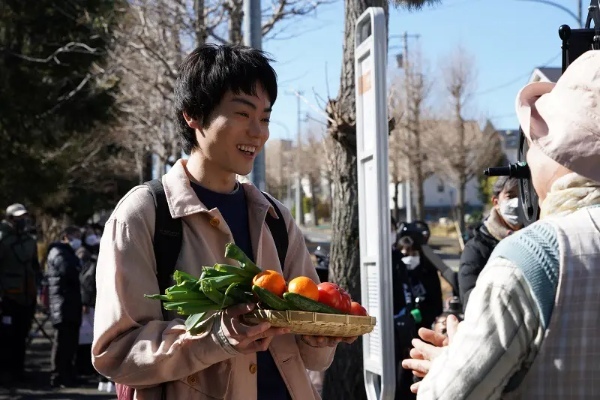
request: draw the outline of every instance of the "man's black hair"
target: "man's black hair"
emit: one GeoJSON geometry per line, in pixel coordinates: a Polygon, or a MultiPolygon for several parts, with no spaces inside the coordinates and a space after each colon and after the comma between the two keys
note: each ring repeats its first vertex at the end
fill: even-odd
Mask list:
{"type": "Polygon", "coordinates": [[[175,109],[178,132],[184,153],[189,154],[198,145],[194,130],[188,126],[183,116],[183,112],[205,124],[210,123],[209,117],[228,91],[238,94],[243,93],[256,96],[256,84],[260,83],[268,95],[272,107],[277,97],[277,76],[270,64],[271,60],[261,51],[248,47],[236,45],[221,45],[207,44],[198,47],[184,60],[179,69],[179,74],[175,87],[175,109]]]}
{"type": "Polygon", "coordinates": [[[494,197],[498,197],[503,190],[509,192],[513,190],[517,190],[518,186],[518,179],[506,176],[500,176],[496,181],[493,186],[492,193],[494,197]]]}

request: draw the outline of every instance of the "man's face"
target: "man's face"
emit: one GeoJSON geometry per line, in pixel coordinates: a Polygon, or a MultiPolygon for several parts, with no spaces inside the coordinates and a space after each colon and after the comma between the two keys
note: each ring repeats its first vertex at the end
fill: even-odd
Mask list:
{"type": "Polygon", "coordinates": [[[29,223],[29,218],[28,214],[22,214],[24,215],[16,216],[11,216],[8,220],[11,224],[14,229],[19,232],[24,232],[27,227],[29,223]]]}
{"type": "Polygon", "coordinates": [[[188,121],[191,127],[196,129],[196,135],[199,146],[199,151],[207,163],[206,168],[212,173],[218,176],[222,173],[230,174],[247,175],[252,171],[254,159],[263,148],[269,137],[269,121],[271,110],[271,104],[268,95],[262,86],[257,83],[255,96],[243,93],[237,94],[227,92],[220,103],[211,114],[205,125],[196,127],[188,121]]]}

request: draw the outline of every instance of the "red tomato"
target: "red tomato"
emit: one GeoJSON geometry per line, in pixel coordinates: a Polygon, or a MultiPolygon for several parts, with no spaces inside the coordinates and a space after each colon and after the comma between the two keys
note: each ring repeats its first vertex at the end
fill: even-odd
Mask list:
{"type": "Polygon", "coordinates": [[[362,316],[366,316],[368,315],[366,310],[360,303],[353,301],[351,303],[351,307],[350,314],[355,315],[362,316]]]}
{"type": "Polygon", "coordinates": [[[339,310],[346,314],[350,314],[351,312],[351,305],[352,301],[351,297],[345,290],[340,288],[340,291],[342,299],[341,304],[339,310]]]}
{"type": "Polygon", "coordinates": [[[342,296],[338,286],[332,283],[328,282],[323,282],[318,285],[319,295],[319,302],[334,308],[339,310],[342,302],[342,296]]]}

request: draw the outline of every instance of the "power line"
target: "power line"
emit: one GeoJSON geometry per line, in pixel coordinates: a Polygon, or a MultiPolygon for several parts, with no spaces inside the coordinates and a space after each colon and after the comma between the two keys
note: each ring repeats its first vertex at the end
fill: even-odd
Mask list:
{"type": "MultiPolygon", "coordinates": [[[[482,91],[474,93],[474,96],[479,96],[487,94],[491,92],[499,90],[518,82],[519,81],[524,78],[531,75],[531,71],[514,78],[509,81],[494,87],[492,87],[482,91]]],[[[561,56],[562,52],[559,53],[548,60],[539,67],[538,68],[548,67],[552,63],[561,56]]]]}

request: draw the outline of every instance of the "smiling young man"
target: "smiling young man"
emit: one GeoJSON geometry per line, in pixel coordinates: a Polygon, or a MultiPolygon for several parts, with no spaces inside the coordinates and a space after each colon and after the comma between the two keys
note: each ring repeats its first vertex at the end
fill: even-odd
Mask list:
{"type": "MultiPolygon", "coordinates": [[[[97,370],[114,381],[135,388],[137,399],[209,399],[254,400],[319,399],[305,370],[323,370],[330,365],[338,340],[319,337],[300,337],[264,323],[252,327],[241,322],[240,316],[253,310],[252,304],[231,307],[213,319],[205,333],[193,336],[186,332],[183,321],[173,314],[166,322],[162,316],[160,302],[144,298],[144,294],[157,293],[159,289],[152,243],[156,211],[152,195],[147,186],[137,186],[123,198],[106,224],[97,267],[97,295],[93,361],[97,370]]],[[[275,200],[286,225],[289,243],[284,266],[280,264],[274,239],[265,221],[267,214],[277,219],[277,212],[264,194],[250,184],[239,184],[235,175],[246,175],[251,171],[255,157],[263,148],[269,136],[269,117],[277,95],[276,74],[262,52],[245,47],[205,45],[194,50],[182,64],[175,92],[176,118],[184,151],[190,155],[188,160],[179,160],[162,179],[171,216],[183,220],[183,243],[175,268],[199,277],[202,266],[231,261],[223,257],[226,243],[234,241],[262,268],[283,271],[286,280],[303,275],[318,280],[301,232],[286,208],[275,200]]]]}

